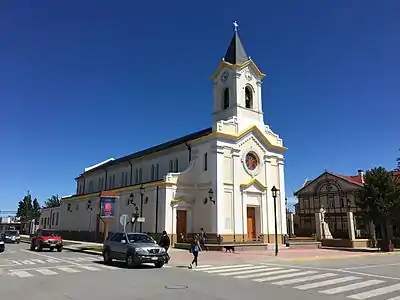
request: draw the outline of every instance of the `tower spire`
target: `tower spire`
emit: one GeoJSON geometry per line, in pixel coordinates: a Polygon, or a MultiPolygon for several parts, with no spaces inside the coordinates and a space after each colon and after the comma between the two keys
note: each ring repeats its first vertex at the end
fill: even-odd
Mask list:
{"type": "Polygon", "coordinates": [[[239,26],[236,20],[233,22],[234,30],[234,34],[231,40],[228,48],[224,57],[224,61],[225,61],[232,64],[240,64],[245,62],[249,60],[249,58],[245,51],[240,39],[237,31],[239,26]]]}

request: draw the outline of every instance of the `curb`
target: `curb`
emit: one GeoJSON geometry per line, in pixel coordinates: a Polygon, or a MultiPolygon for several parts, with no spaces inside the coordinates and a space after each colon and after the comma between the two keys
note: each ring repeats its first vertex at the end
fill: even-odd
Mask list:
{"type": "Polygon", "coordinates": [[[93,255],[102,255],[102,253],[97,251],[90,250],[86,250],[80,249],[69,247],[67,246],[66,248],[64,245],[63,249],[73,252],[83,253],[93,255]]]}

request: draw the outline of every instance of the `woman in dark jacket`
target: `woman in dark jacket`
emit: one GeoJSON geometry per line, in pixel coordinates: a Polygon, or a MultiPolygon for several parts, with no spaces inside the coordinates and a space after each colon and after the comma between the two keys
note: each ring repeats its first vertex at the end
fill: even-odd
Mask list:
{"type": "Polygon", "coordinates": [[[168,263],[170,259],[170,257],[168,253],[168,250],[170,246],[170,239],[166,231],[163,231],[162,234],[161,238],[159,242],[159,246],[163,247],[165,249],[167,258],[166,259],[166,263],[168,263]]]}
{"type": "Polygon", "coordinates": [[[188,268],[191,269],[193,268],[193,264],[194,264],[196,268],[198,264],[198,255],[199,251],[202,251],[199,240],[198,236],[195,236],[191,244],[191,250],[190,250],[193,255],[193,260],[189,266],[188,268]]]}

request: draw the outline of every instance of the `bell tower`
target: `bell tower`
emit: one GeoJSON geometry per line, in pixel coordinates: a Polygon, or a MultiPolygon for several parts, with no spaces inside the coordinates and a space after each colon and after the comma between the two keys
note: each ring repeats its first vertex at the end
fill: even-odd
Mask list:
{"type": "Polygon", "coordinates": [[[262,107],[261,90],[262,79],[265,75],[260,71],[251,58],[247,54],[239,37],[238,30],[238,24],[234,21],[234,32],[226,53],[212,77],[213,82],[214,96],[213,122],[214,126],[219,121],[225,121],[236,118],[239,126],[240,130],[256,125],[264,126],[262,107]]]}

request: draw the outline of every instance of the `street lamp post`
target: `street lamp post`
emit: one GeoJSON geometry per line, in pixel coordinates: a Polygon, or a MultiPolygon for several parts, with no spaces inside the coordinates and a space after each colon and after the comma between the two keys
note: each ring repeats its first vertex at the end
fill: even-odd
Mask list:
{"type": "MultiPolygon", "coordinates": [[[[143,204],[145,189],[143,185],[141,185],[140,188],[140,193],[141,197],[140,204],[140,217],[143,217],[143,204]]],[[[144,222],[140,222],[140,232],[142,232],[142,223],[144,222]]]]}
{"type": "Polygon", "coordinates": [[[274,219],[275,239],[275,256],[279,255],[278,254],[278,241],[277,224],[277,208],[276,201],[278,189],[274,186],[273,186],[271,190],[273,199],[274,199],[274,219]]]}

